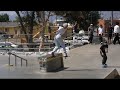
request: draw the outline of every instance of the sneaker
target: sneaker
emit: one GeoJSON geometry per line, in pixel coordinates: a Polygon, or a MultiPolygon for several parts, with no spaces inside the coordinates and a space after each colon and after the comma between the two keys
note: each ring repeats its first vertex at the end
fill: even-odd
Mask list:
{"type": "Polygon", "coordinates": [[[102,68],[105,68],[105,65],[102,65],[102,68]]]}
{"type": "Polygon", "coordinates": [[[68,55],[63,56],[66,57],[68,57],[68,55]]]}
{"type": "Polygon", "coordinates": [[[68,57],[67,53],[64,53],[64,57],[68,57]]]}
{"type": "Polygon", "coordinates": [[[107,66],[107,64],[103,64],[105,65],[106,68],[107,66]]]}
{"type": "Polygon", "coordinates": [[[107,64],[105,64],[101,66],[103,67],[101,68],[106,68],[107,66],[107,64]]]}
{"type": "Polygon", "coordinates": [[[66,58],[65,59],[69,56],[66,55],[62,57],[66,58]]]}

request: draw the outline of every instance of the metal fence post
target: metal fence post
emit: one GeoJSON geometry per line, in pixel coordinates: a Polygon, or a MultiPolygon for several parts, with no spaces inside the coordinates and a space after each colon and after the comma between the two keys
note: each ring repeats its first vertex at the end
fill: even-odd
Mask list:
{"type": "Polygon", "coordinates": [[[26,62],[26,67],[27,65],[27,60],[26,62]]]}
{"type": "Polygon", "coordinates": [[[22,57],[21,59],[21,67],[22,65],[22,57]]]}
{"type": "Polygon", "coordinates": [[[17,65],[16,62],[16,55],[15,58],[15,67],[17,65]]]}
{"type": "Polygon", "coordinates": [[[7,59],[9,60],[8,63],[10,67],[10,57],[11,53],[9,52],[8,51],[9,58],[7,59]]]}

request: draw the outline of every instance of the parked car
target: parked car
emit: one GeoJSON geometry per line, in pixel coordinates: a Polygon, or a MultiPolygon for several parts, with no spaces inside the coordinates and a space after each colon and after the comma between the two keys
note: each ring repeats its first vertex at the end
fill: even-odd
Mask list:
{"type": "Polygon", "coordinates": [[[18,45],[15,44],[11,42],[0,42],[0,49],[5,50],[13,49],[18,48],[18,45]]]}
{"type": "Polygon", "coordinates": [[[88,44],[89,43],[88,39],[89,41],[89,37],[86,35],[84,35],[77,38],[77,39],[82,41],[83,44],[88,44]]]}

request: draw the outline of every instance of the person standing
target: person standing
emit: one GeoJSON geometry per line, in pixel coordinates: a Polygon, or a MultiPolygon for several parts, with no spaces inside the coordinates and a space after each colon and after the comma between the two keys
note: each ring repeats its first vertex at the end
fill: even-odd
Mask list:
{"type": "Polygon", "coordinates": [[[56,35],[54,37],[55,47],[52,52],[53,53],[51,53],[54,58],[55,54],[54,53],[59,49],[61,48],[59,47],[62,47],[64,51],[64,55],[65,53],[64,57],[67,57],[67,54],[64,42],[63,43],[63,38],[62,37],[66,30],[68,26],[67,22],[66,24],[65,22],[62,27],[61,25],[57,31],[56,30],[56,35]]]}
{"type": "Polygon", "coordinates": [[[111,24],[110,24],[108,28],[108,42],[110,45],[112,41],[111,41],[113,34],[112,36],[113,32],[114,28],[113,28],[111,24]]]}
{"type": "Polygon", "coordinates": [[[78,39],[79,32],[79,28],[78,30],[79,26],[78,23],[76,22],[78,21],[76,21],[73,27],[73,41],[75,44],[77,37],[78,39]]]}
{"type": "Polygon", "coordinates": [[[114,38],[113,43],[115,46],[116,42],[117,40],[120,45],[119,36],[120,31],[119,22],[116,22],[116,25],[114,27],[114,38]]]}
{"type": "Polygon", "coordinates": [[[49,38],[51,41],[51,30],[52,30],[49,24],[48,28],[49,38]]]}
{"type": "Polygon", "coordinates": [[[103,58],[102,63],[102,67],[105,68],[107,67],[106,60],[107,62],[107,54],[105,53],[108,53],[108,46],[107,41],[103,42],[101,44],[100,50],[100,54],[102,57],[103,58]]]}
{"type": "Polygon", "coordinates": [[[91,43],[92,45],[93,37],[94,29],[93,24],[89,24],[91,25],[88,27],[88,32],[89,40],[88,38],[89,43],[91,43]]]}
{"type": "Polygon", "coordinates": [[[78,21],[76,21],[73,27],[73,33],[79,33],[79,28],[78,30],[79,26],[78,23],[76,22],[78,21]]]}
{"type": "Polygon", "coordinates": [[[99,40],[101,44],[102,41],[103,43],[103,26],[101,24],[98,29],[99,40]]]}

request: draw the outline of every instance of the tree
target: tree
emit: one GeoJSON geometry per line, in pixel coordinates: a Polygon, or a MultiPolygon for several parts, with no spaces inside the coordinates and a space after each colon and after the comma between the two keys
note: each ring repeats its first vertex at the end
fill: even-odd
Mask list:
{"type": "Polygon", "coordinates": [[[7,14],[1,14],[0,17],[0,22],[9,22],[9,15],[7,14]]]}
{"type": "MultiPolygon", "coordinates": [[[[23,19],[19,11],[15,11],[18,16],[21,27],[23,32],[24,32],[27,43],[33,43],[33,37],[32,39],[33,35],[32,36],[33,32],[33,28],[34,24],[33,24],[35,17],[35,11],[21,11],[22,15],[23,13],[25,17],[25,21],[24,18],[23,19]]],[[[33,47],[33,45],[28,45],[29,48],[34,48],[33,47]]],[[[29,50],[32,51],[30,50],[34,51],[32,49],[29,50]]]]}
{"type": "MultiPolygon", "coordinates": [[[[17,13],[18,17],[17,16],[17,21],[19,21],[23,32],[24,32],[27,43],[33,43],[33,26],[37,25],[38,24],[42,30],[40,32],[40,36],[42,37],[41,41],[40,45],[41,44],[40,46],[42,46],[44,42],[44,35],[45,29],[47,22],[48,21],[50,16],[51,16],[51,12],[49,11],[20,11],[22,12],[18,11],[14,11],[17,13]]],[[[28,45],[29,48],[33,48],[33,46],[32,45],[28,45]]]]}
{"type": "Polygon", "coordinates": [[[39,48],[39,53],[41,49],[44,45],[44,40],[45,36],[44,38],[45,30],[45,28],[47,24],[48,20],[49,22],[49,17],[53,15],[52,11],[36,11],[37,19],[40,26],[41,28],[42,26],[41,34],[40,32],[41,39],[40,43],[41,41],[39,48]]]}
{"type": "Polygon", "coordinates": [[[52,11],[57,15],[58,15],[62,16],[66,18],[67,22],[72,23],[74,23],[76,21],[79,23],[80,27],[84,29],[84,30],[88,30],[87,29],[91,22],[92,23],[95,25],[97,25],[97,21],[100,17],[99,12],[97,11],[52,11]]]}

